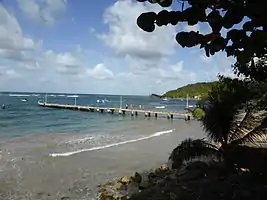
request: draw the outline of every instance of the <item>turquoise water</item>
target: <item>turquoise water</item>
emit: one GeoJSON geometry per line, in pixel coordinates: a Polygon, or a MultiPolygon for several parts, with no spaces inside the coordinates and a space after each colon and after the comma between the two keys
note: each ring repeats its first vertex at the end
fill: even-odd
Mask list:
{"type": "MultiPolygon", "coordinates": [[[[0,93],[0,105],[5,104],[7,109],[0,110],[0,137],[7,137],[22,136],[28,134],[56,133],[60,132],[77,133],[99,132],[105,126],[115,128],[121,125],[127,126],[127,123],[131,123],[133,119],[128,117],[122,118],[118,116],[114,117],[106,114],[81,112],[69,110],[59,110],[39,107],[36,102],[39,100],[44,100],[44,94],[9,93],[0,93]],[[23,102],[22,99],[27,99],[27,102],[23,102]]],[[[167,102],[161,100],[143,96],[123,96],[123,106],[133,104],[133,107],[139,107],[140,104],[146,109],[162,110],[183,111],[186,105],[186,101],[171,100],[167,102]],[[158,106],[165,106],[165,109],[157,109],[158,106]]],[[[78,105],[87,105],[109,107],[120,107],[120,96],[100,95],[79,95],[76,99],[78,105]],[[103,103],[97,103],[97,100],[106,100],[110,101],[103,103]]],[[[48,94],[47,101],[53,103],[74,104],[74,98],[67,94],[48,94]]],[[[189,104],[193,104],[195,102],[189,102],[189,104]]]]}

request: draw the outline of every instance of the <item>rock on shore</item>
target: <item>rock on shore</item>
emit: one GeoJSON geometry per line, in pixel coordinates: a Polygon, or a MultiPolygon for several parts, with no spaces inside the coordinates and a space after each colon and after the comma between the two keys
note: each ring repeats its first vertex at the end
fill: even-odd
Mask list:
{"type": "Polygon", "coordinates": [[[197,161],[188,164],[184,169],[176,170],[170,170],[166,164],[150,172],[141,174],[136,172],[132,177],[123,177],[116,182],[107,184],[102,186],[99,192],[99,199],[102,200],[179,200],[211,200],[215,199],[222,200],[235,199],[250,200],[248,199],[260,200],[265,199],[265,192],[267,188],[267,182],[265,179],[261,179],[248,172],[243,172],[239,174],[233,174],[228,172],[222,163],[214,162],[207,163],[205,162],[197,161]]]}

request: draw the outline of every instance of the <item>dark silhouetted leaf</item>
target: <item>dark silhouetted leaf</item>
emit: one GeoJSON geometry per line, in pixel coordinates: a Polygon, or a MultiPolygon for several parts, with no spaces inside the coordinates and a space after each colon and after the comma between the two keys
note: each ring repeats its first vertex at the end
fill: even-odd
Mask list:
{"type": "Polygon", "coordinates": [[[153,32],[155,29],[154,21],[156,20],[157,15],[153,12],[149,12],[147,13],[142,13],[137,19],[137,23],[139,27],[145,31],[149,32],[153,32]]]}

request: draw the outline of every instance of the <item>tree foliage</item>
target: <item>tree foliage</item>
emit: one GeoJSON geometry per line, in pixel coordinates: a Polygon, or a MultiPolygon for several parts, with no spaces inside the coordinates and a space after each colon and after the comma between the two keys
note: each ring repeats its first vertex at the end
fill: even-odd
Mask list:
{"type": "Polygon", "coordinates": [[[217,81],[213,81],[215,82],[200,82],[192,84],[189,84],[185,86],[178,88],[175,90],[171,90],[167,92],[163,95],[164,97],[175,98],[186,98],[187,94],[188,94],[190,98],[195,98],[193,97],[198,96],[202,99],[204,99],[208,96],[208,92],[213,88],[211,87],[217,83],[217,81]]]}
{"type": "Polygon", "coordinates": [[[250,144],[259,145],[258,141],[266,141],[266,129],[267,125],[266,110],[266,104],[262,103],[262,98],[254,99],[255,92],[250,80],[243,80],[220,77],[219,82],[213,86],[208,98],[210,104],[205,109],[205,114],[202,121],[204,129],[207,134],[207,139],[197,140],[188,139],[182,142],[173,152],[170,157],[173,161],[173,168],[179,168],[183,162],[201,156],[215,156],[220,160],[223,158],[226,164],[232,167],[237,164],[241,169],[245,163],[248,168],[248,164],[243,161],[245,160],[238,160],[238,158],[243,153],[249,148],[242,145],[250,144]],[[234,154],[239,156],[233,159],[234,154]]]}
{"type": "Polygon", "coordinates": [[[193,117],[199,119],[197,120],[202,120],[205,116],[205,112],[202,108],[198,107],[197,107],[192,111],[192,115],[193,117]]]}
{"type": "Polygon", "coordinates": [[[213,55],[217,52],[221,51],[225,51],[228,56],[233,56],[237,59],[237,63],[234,67],[238,69],[238,73],[253,75],[258,75],[267,77],[267,73],[263,74],[258,72],[264,70],[266,73],[266,66],[264,65],[253,66],[252,62],[254,57],[265,58],[267,51],[267,14],[266,9],[267,5],[267,1],[261,0],[182,0],[178,1],[168,0],[138,0],[136,1],[143,2],[147,1],[151,3],[156,3],[164,7],[168,7],[174,4],[181,4],[181,9],[176,11],[163,10],[158,13],[150,12],[143,13],[137,18],[137,25],[145,31],[150,32],[155,31],[155,25],[160,26],[165,26],[169,24],[174,25],[181,22],[186,22],[191,26],[200,23],[206,23],[210,26],[212,31],[207,34],[203,34],[193,31],[188,32],[182,31],[177,33],[176,38],[177,42],[183,47],[192,47],[198,45],[205,50],[207,56],[213,55]],[[226,29],[226,36],[223,36],[222,32],[223,28],[226,29]],[[260,66],[264,68],[259,68],[260,66]]]}

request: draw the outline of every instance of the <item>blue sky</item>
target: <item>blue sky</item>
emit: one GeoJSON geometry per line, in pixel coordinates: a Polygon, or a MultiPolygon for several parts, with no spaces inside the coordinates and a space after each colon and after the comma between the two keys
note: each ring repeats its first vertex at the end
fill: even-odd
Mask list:
{"type": "Polygon", "coordinates": [[[234,60],[230,58],[226,58],[225,54],[221,53],[211,58],[205,57],[204,51],[197,48],[181,48],[175,41],[175,32],[183,30],[199,30],[206,33],[210,31],[207,26],[190,26],[183,24],[158,28],[152,33],[145,33],[136,26],[136,17],[144,11],[159,11],[160,7],[149,4],[139,3],[134,0],[108,0],[100,1],[78,0],[2,0],[0,4],[0,91],[56,92],[87,93],[130,94],[147,95],[151,93],[163,93],[168,90],[173,89],[189,83],[215,80],[218,73],[233,77],[230,66],[234,60]]]}

